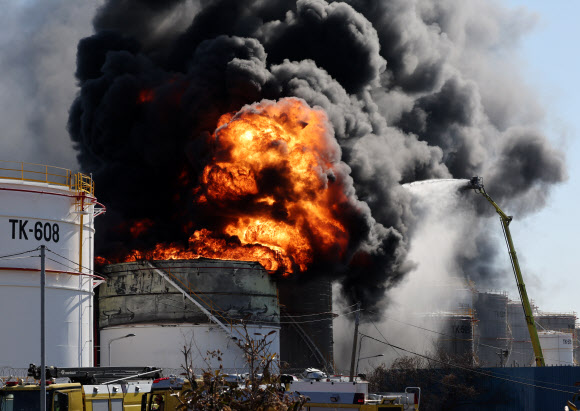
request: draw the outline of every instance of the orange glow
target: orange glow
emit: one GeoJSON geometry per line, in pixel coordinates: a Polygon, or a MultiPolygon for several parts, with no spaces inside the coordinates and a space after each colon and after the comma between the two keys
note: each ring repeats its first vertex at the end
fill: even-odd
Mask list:
{"type": "Polygon", "coordinates": [[[135,251],[128,260],[143,258],[156,259],[187,259],[201,257],[259,262],[268,270],[285,272],[306,271],[314,260],[315,255],[331,255],[335,261],[345,255],[349,240],[349,235],[338,214],[340,204],[348,203],[341,177],[345,171],[336,169],[340,163],[340,150],[334,138],[326,115],[322,110],[309,108],[302,100],[291,98],[275,102],[266,101],[246,107],[236,114],[227,113],[219,119],[213,142],[215,147],[212,160],[202,172],[200,186],[193,189],[197,204],[212,210],[221,209],[223,222],[214,232],[199,226],[189,238],[189,248],[159,244],[153,250],[143,253],[135,251]]]}
{"type": "Polygon", "coordinates": [[[95,259],[95,264],[100,265],[107,265],[111,263],[110,261],[105,258],[100,256],[96,256],[95,259]]]}
{"type": "Polygon", "coordinates": [[[149,89],[140,90],[137,100],[138,103],[144,103],[153,101],[155,95],[153,90],[149,89]]]}
{"type": "Polygon", "coordinates": [[[130,228],[131,237],[136,238],[144,234],[149,228],[153,226],[153,221],[149,219],[142,219],[144,220],[139,220],[134,223],[130,228]]]}

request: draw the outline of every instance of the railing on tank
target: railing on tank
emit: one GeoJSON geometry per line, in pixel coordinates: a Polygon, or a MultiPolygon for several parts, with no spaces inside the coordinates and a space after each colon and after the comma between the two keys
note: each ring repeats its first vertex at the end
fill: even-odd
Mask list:
{"type": "Polygon", "coordinates": [[[91,177],[81,173],[76,173],[71,180],[71,188],[74,190],[92,195],[94,194],[94,182],[91,177]]]}
{"type": "Polygon", "coordinates": [[[92,195],[94,194],[94,183],[91,177],[80,173],[73,173],[68,169],[52,166],[21,162],[9,161],[0,160],[0,179],[6,179],[33,182],[38,182],[68,187],[74,190],[92,195]]]}

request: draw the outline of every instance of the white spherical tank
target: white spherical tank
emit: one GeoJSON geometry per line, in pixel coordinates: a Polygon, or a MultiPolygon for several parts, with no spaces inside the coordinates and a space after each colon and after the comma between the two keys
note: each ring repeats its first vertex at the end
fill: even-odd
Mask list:
{"type": "Polygon", "coordinates": [[[0,302],[1,306],[0,327],[2,334],[0,341],[0,367],[26,368],[31,363],[40,364],[41,348],[41,269],[40,246],[45,245],[45,348],[47,365],[74,367],[93,365],[93,288],[95,277],[91,276],[93,268],[93,218],[103,210],[97,206],[92,179],[81,174],[73,174],[69,170],[53,167],[22,163],[0,161],[0,302]]]}
{"type": "Polygon", "coordinates": [[[574,365],[573,356],[573,335],[570,333],[550,331],[543,331],[538,333],[539,340],[546,365],[555,366],[570,366],[574,365]]]}

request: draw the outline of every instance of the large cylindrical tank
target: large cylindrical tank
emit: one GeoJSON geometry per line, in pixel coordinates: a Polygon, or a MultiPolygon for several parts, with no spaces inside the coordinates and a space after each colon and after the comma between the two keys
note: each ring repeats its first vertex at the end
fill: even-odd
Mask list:
{"type": "Polygon", "coordinates": [[[548,366],[573,366],[573,338],[572,334],[567,332],[547,331],[539,331],[538,335],[545,363],[548,366]]]}
{"type": "Polygon", "coordinates": [[[576,327],[575,329],[574,327],[574,364],[576,365],[580,365],[580,328],[576,327]]]}
{"type": "MultiPolygon", "coordinates": [[[[576,357],[580,354],[578,348],[578,336],[576,328],[576,321],[577,317],[575,312],[563,313],[555,313],[541,312],[534,316],[538,331],[556,331],[565,333],[571,337],[573,341],[573,351],[574,361],[577,365],[578,362],[576,357]]],[[[560,364],[564,366],[569,364],[560,364]]]]}
{"type": "Polygon", "coordinates": [[[472,361],[474,353],[474,340],[473,317],[462,313],[445,312],[443,313],[430,313],[423,318],[428,329],[437,330],[442,334],[438,338],[437,343],[435,348],[444,354],[458,360],[465,360],[472,361]]]}
{"type": "Polygon", "coordinates": [[[568,333],[574,333],[576,321],[576,314],[572,312],[570,313],[557,313],[539,312],[534,317],[535,322],[539,331],[558,331],[568,333]]]}
{"type": "Polygon", "coordinates": [[[289,278],[282,278],[277,280],[280,299],[282,327],[281,352],[281,358],[284,364],[289,367],[288,372],[301,372],[307,368],[314,367],[333,374],[334,369],[332,295],[332,285],[330,280],[326,278],[312,278],[305,280],[290,276],[289,278]]]}
{"type": "Polygon", "coordinates": [[[41,340],[40,322],[41,304],[41,266],[39,246],[46,245],[45,271],[46,275],[45,292],[45,345],[47,365],[75,367],[93,366],[93,278],[85,274],[92,274],[93,264],[93,221],[96,203],[92,181],[86,176],[72,173],[68,170],[54,167],[2,161],[0,165],[0,222],[3,234],[0,249],[0,255],[9,257],[0,259],[0,300],[2,304],[0,350],[0,367],[26,368],[31,363],[40,364],[41,340]]]}
{"type": "Polygon", "coordinates": [[[280,338],[279,323],[280,313],[275,285],[270,276],[259,263],[199,258],[192,260],[143,261],[108,265],[103,271],[108,281],[99,288],[100,365],[135,365],[150,364],[167,369],[179,370],[184,361],[183,348],[190,349],[194,368],[218,367],[220,363],[216,358],[211,358],[210,351],[221,350],[221,366],[232,372],[246,369],[242,353],[237,343],[248,337],[255,339],[264,338],[273,331],[267,338],[269,351],[279,353],[280,338]],[[247,325],[247,335],[240,325],[242,319],[247,325]],[[230,331],[226,331],[217,322],[222,324],[230,331]]]}
{"type": "Polygon", "coordinates": [[[508,360],[509,350],[507,315],[507,306],[508,298],[506,294],[498,293],[477,293],[474,297],[474,307],[476,323],[475,334],[475,347],[478,360],[480,366],[491,367],[505,365],[508,360]]]}
{"type": "Polygon", "coordinates": [[[510,340],[509,357],[505,365],[519,367],[531,366],[535,364],[535,357],[522,305],[521,301],[509,301],[507,306],[508,318],[508,323],[510,340]]]}

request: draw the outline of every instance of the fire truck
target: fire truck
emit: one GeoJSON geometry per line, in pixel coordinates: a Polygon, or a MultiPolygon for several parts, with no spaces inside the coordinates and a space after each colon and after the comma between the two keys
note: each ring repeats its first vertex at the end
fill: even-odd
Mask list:
{"type": "Polygon", "coordinates": [[[144,394],[143,398],[141,411],[166,411],[178,409],[178,406],[182,405],[176,393],[180,391],[189,389],[191,386],[188,381],[179,377],[172,376],[155,379],[152,384],[150,391],[144,394]]]}
{"type": "Polygon", "coordinates": [[[280,378],[285,385],[286,392],[290,394],[294,393],[307,397],[307,401],[300,411],[323,411],[327,410],[356,411],[418,411],[419,407],[421,391],[420,387],[407,387],[404,392],[391,392],[369,393],[368,388],[369,383],[365,380],[365,376],[361,374],[351,380],[349,376],[337,375],[331,376],[318,369],[310,368],[303,374],[302,380],[290,375],[285,375],[280,378]]]}
{"type": "MultiPolygon", "coordinates": [[[[323,411],[327,410],[354,411],[419,411],[421,389],[418,387],[407,387],[404,392],[387,392],[368,394],[368,382],[358,379],[353,382],[346,381],[343,377],[333,377],[321,379],[303,380],[282,376],[281,380],[286,390],[286,395],[300,394],[307,397],[308,400],[299,411],[323,411]]],[[[173,376],[157,379],[152,383],[150,391],[143,394],[141,411],[162,411],[173,410],[182,405],[177,394],[181,391],[191,389],[189,381],[173,376]]],[[[235,383],[230,387],[236,387],[235,383]]]]}
{"type": "MultiPolygon", "coordinates": [[[[46,373],[46,411],[136,411],[141,410],[144,397],[151,389],[154,379],[160,377],[161,370],[154,367],[100,367],[64,368],[48,367],[46,373]]],[[[41,388],[38,383],[28,384],[19,379],[14,379],[6,382],[0,390],[0,411],[29,411],[41,409],[40,402],[41,388]]],[[[27,372],[29,376],[40,380],[40,369],[32,364],[27,372]]]]}
{"type": "Polygon", "coordinates": [[[308,400],[301,410],[306,411],[325,411],[329,410],[352,411],[419,411],[420,387],[407,387],[404,392],[398,392],[368,393],[368,382],[360,380],[350,382],[337,377],[319,381],[294,381],[289,384],[288,391],[298,393],[308,397],[308,400]]]}

